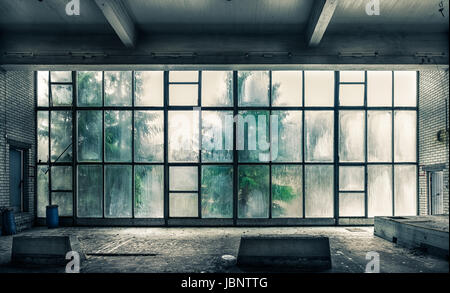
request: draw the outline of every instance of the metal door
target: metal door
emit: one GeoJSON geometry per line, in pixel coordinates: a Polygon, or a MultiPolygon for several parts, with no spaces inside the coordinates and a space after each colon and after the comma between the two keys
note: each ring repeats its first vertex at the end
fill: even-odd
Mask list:
{"type": "Polygon", "coordinates": [[[23,152],[19,150],[14,149],[10,149],[10,154],[9,158],[10,162],[10,204],[12,208],[13,208],[15,212],[21,212],[23,204],[23,152]]]}
{"type": "Polygon", "coordinates": [[[431,172],[430,177],[430,195],[431,213],[432,215],[443,214],[443,174],[442,170],[437,172],[431,172]]]}

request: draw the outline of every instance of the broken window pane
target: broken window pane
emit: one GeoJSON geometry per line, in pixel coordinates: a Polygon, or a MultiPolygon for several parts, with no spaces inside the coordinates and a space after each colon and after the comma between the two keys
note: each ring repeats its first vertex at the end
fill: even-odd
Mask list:
{"type": "Polygon", "coordinates": [[[202,111],[202,162],[231,162],[233,159],[233,111],[202,111]]]}
{"type": "Polygon", "coordinates": [[[202,85],[201,89],[202,97],[202,106],[233,106],[233,71],[202,71],[202,85]]]}
{"type": "Polygon", "coordinates": [[[198,167],[194,166],[195,167],[185,166],[178,167],[169,167],[169,189],[172,191],[198,191],[198,167]]]}
{"type": "Polygon", "coordinates": [[[49,71],[38,71],[37,74],[37,90],[38,102],[38,106],[44,107],[48,107],[49,105],[49,71]]]}
{"type": "Polygon", "coordinates": [[[53,191],[59,190],[64,191],[72,190],[72,167],[70,166],[52,166],[51,169],[51,187],[53,191]]]}
{"type": "Polygon", "coordinates": [[[272,106],[302,106],[302,71],[272,71],[272,106]]]}
{"type": "Polygon", "coordinates": [[[72,82],[72,72],[70,71],[51,71],[51,82],[72,82]]]}
{"type": "Polygon", "coordinates": [[[163,106],[164,88],[164,79],[163,81],[164,71],[135,71],[135,106],[163,106]]]}
{"type": "Polygon", "coordinates": [[[198,84],[169,84],[169,104],[172,106],[198,106],[198,84]]]}
{"type": "Polygon", "coordinates": [[[309,218],[334,217],[334,201],[333,192],[334,186],[333,181],[333,166],[329,165],[306,165],[305,170],[305,216],[309,218]]]}
{"type": "Polygon", "coordinates": [[[361,162],[365,160],[365,115],[364,111],[339,111],[339,160],[342,162],[361,162]]]}
{"type": "Polygon", "coordinates": [[[102,106],[102,71],[78,71],[77,74],[77,83],[78,93],[77,91],[78,96],[77,105],[82,107],[85,106],[102,106]]]}
{"type": "Polygon", "coordinates": [[[49,116],[49,112],[47,111],[38,111],[37,116],[37,124],[38,146],[38,162],[48,162],[49,156],[49,122],[48,118],[49,116]]]}
{"type": "Polygon", "coordinates": [[[168,116],[168,125],[169,129],[168,138],[168,157],[170,162],[198,162],[199,158],[199,111],[169,111],[168,116]]]}
{"type": "Polygon", "coordinates": [[[103,206],[102,185],[103,180],[102,169],[102,165],[78,165],[77,194],[77,209],[78,217],[102,217],[103,206]]]}
{"type": "Polygon", "coordinates": [[[238,203],[238,218],[268,218],[269,214],[269,166],[265,165],[256,166],[250,165],[242,165],[238,167],[239,172],[238,203]]]}
{"type": "Polygon", "coordinates": [[[368,217],[381,216],[392,216],[392,167],[389,165],[370,165],[366,168],[368,168],[368,217]]]}
{"type": "Polygon", "coordinates": [[[201,195],[202,201],[202,218],[232,218],[233,214],[233,166],[202,166],[202,181],[201,185],[202,191],[201,195]]]}
{"type": "Polygon", "coordinates": [[[52,95],[51,96],[52,106],[71,106],[73,97],[72,94],[72,85],[66,85],[54,84],[52,85],[51,86],[51,91],[52,95]]]}
{"type": "Polygon", "coordinates": [[[78,148],[77,152],[78,156],[78,161],[102,161],[102,111],[77,111],[77,122],[78,148]]]}
{"type": "Polygon", "coordinates": [[[198,193],[169,193],[169,217],[198,217],[198,193]]]}
{"type": "Polygon", "coordinates": [[[266,162],[270,160],[270,148],[269,125],[269,111],[255,111],[240,111],[236,125],[236,141],[239,158],[239,162],[266,162]]]}
{"type": "Polygon", "coordinates": [[[49,172],[47,172],[49,167],[47,166],[37,166],[37,216],[40,217],[46,217],[46,206],[50,203],[48,202],[49,198],[49,182],[48,180],[49,172]]]}
{"type": "Polygon", "coordinates": [[[140,165],[135,167],[135,217],[150,218],[162,218],[164,215],[164,166],[156,165],[140,165]]]}
{"type": "Polygon", "coordinates": [[[416,111],[395,111],[394,114],[394,160],[397,162],[416,162],[416,137],[417,133],[416,126],[416,111]]]}
{"type": "Polygon", "coordinates": [[[365,206],[364,193],[339,193],[339,217],[365,217],[365,206]]]}
{"type": "Polygon", "coordinates": [[[269,82],[269,71],[238,71],[238,96],[239,106],[269,106],[269,91],[270,87],[269,82]]]}
{"type": "Polygon", "coordinates": [[[364,167],[360,166],[339,166],[339,190],[344,191],[360,191],[364,190],[364,178],[365,180],[364,171],[364,167]]]}
{"type": "Polygon", "coordinates": [[[105,134],[104,132],[105,140],[105,160],[109,162],[127,162],[131,161],[131,142],[132,138],[131,111],[105,111],[105,134]]]}
{"type": "Polygon", "coordinates": [[[339,100],[340,106],[363,106],[364,104],[364,84],[341,84],[339,90],[339,100]]]}
{"type": "Polygon", "coordinates": [[[303,216],[302,189],[302,165],[272,165],[272,216],[275,218],[281,218],[283,217],[294,218],[303,216]]]}
{"type": "Polygon", "coordinates": [[[340,71],[340,82],[364,82],[365,76],[364,71],[340,71]]]}
{"type": "Polygon", "coordinates": [[[52,192],[52,205],[58,205],[58,212],[59,216],[66,217],[64,216],[72,217],[73,215],[73,199],[72,192],[52,192]]]}
{"type": "Polygon", "coordinates": [[[51,111],[51,158],[53,162],[58,159],[58,162],[68,162],[72,161],[72,111],[51,111]]]}
{"type": "Polygon", "coordinates": [[[394,198],[395,199],[394,206],[395,216],[410,216],[417,215],[417,174],[415,165],[396,165],[394,168],[394,183],[395,181],[394,198]]]}
{"type": "Polygon", "coordinates": [[[115,218],[126,217],[131,217],[132,213],[132,187],[131,166],[113,165],[105,165],[105,217],[115,218]]]}
{"type": "Polygon", "coordinates": [[[306,161],[333,162],[333,142],[334,116],[332,111],[305,111],[305,143],[306,161]]]}
{"type": "Polygon", "coordinates": [[[169,74],[169,82],[198,82],[198,71],[170,71],[169,74]]]}
{"type": "Polygon", "coordinates": [[[392,71],[367,71],[367,105],[370,107],[383,106],[392,107],[392,71]]]}
{"type": "Polygon", "coordinates": [[[373,162],[392,162],[392,116],[391,111],[368,111],[368,136],[367,140],[368,148],[368,161],[373,162]]]}
{"type": "Polygon", "coordinates": [[[140,162],[164,162],[164,116],[163,111],[135,111],[135,121],[134,119],[135,127],[135,161],[140,162]]]}
{"type": "Polygon", "coordinates": [[[276,119],[278,130],[276,133],[272,128],[271,134],[272,138],[271,147],[272,161],[281,162],[300,162],[302,159],[302,111],[272,111],[271,119],[276,119]]]}
{"type": "Polygon", "coordinates": [[[415,107],[417,100],[417,71],[394,71],[394,106],[405,106],[415,107]]]}
{"type": "Polygon", "coordinates": [[[105,86],[104,90],[105,98],[105,106],[131,106],[131,97],[132,75],[131,71],[105,71],[104,74],[104,82],[105,86]]]}
{"type": "Polygon", "coordinates": [[[334,71],[305,71],[305,106],[334,106],[334,71]]]}

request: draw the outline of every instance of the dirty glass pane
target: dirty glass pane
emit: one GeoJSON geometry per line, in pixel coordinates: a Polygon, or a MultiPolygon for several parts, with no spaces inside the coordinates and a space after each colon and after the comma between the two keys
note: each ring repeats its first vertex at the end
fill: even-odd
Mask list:
{"type": "Polygon", "coordinates": [[[310,218],[333,217],[334,215],[334,203],[333,192],[334,186],[333,181],[333,166],[327,165],[306,165],[305,170],[305,216],[310,218]]]}
{"type": "Polygon", "coordinates": [[[122,217],[131,217],[132,213],[132,189],[131,166],[113,165],[108,165],[104,167],[105,169],[105,217],[117,218],[122,217]]]}
{"type": "Polygon", "coordinates": [[[339,160],[342,162],[360,162],[364,161],[365,155],[364,140],[365,142],[365,115],[363,111],[339,111],[339,160]]]}
{"type": "Polygon", "coordinates": [[[55,84],[51,85],[51,93],[52,93],[51,97],[52,105],[55,106],[68,106],[72,105],[72,98],[73,100],[72,91],[72,85],[64,85],[55,84]]]}
{"type": "Polygon", "coordinates": [[[388,162],[392,161],[392,116],[391,111],[368,111],[368,136],[367,140],[368,154],[368,162],[388,162]]]}
{"type": "Polygon", "coordinates": [[[272,71],[272,106],[302,106],[302,71],[272,71]]]}
{"type": "Polygon", "coordinates": [[[105,111],[105,134],[104,132],[105,140],[105,160],[109,162],[127,162],[131,161],[131,157],[132,155],[131,151],[132,130],[131,111],[105,111]]]}
{"type": "Polygon", "coordinates": [[[364,82],[365,77],[364,75],[364,71],[340,71],[340,82],[364,82]]]}
{"type": "Polygon", "coordinates": [[[136,111],[135,114],[135,161],[140,162],[164,162],[164,116],[163,111],[136,111]]]}
{"type": "Polygon", "coordinates": [[[51,71],[51,82],[72,82],[72,72],[70,71],[51,71]]]}
{"type": "Polygon", "coordinates": [[[269,111],[240,111],[236,125],[236,142],[239,158],[239,162],[266,162],[270,160],[270,151],[269,122],[269,111]]]}
{"type": "Polygon", "coordinates": [[[365,178],[364,173],[364,167],[360,166],[340,166],[339,169],[339,190],[344,191],[360,191],[364,190],[364,182],[365,178]]]}
{"type": "Polygon", "coordinates": [[[367,71],[367,104],[369,107],[380,106],[392,106],[392,71],[367,71]]]}
{"type": "Polygon", "coordinates": [[[394,168],[394,181],[395,185],[394,192],[394,200],[395,198],[394,209],[395,213],[394,216],[412,216],[417,214],[417,174],[415,165],[396,165],[394,168]]]}
{"type": "Polygon", "coordinates": [[[54,162],[59,156],[58,162],[68,162],[72,161],[72,111],[51,111],[51,160],[54,162]]]}
{"type": "Polygon", "coordinates": [[[38,145],[38,162],[48,162],[49,156],[49,122],[48,118],[49,116],[49,112],[47,111],[38,111],[37,116],[37,123],[38,145]]]}
{"type": "Polygon", "coordinates": [[[202,166],[202,179],[201,187],[202,192],[201,196],[202,212],[202,218],[232,218],[233,214],[233,166],[202,166]]]}
{"type": "Polygon", "coordinates": [[[365,197],[364,193],[339,193],[339,217],[365,217],[365,202],[364,197],[365,197]]]}
{"type": "Polygon", "coordinates": [[[269,71],[238,71],[238,96],[239,106],[269,106],[269,91],[270,87],[269,82],[269,71]]]}
{"type": "Polygon", "coordinates": [[[52,166],[51,169],[51,186],[53,191],[60,190],[64,191],[71,190],[72,190],[72,167],[70,166],[52,166]]]}
{"type": "Polygon", "coordinates": [[[394,106],[408,106],[415,107],[417,102],[417,71],[394,71],[394,106]]]}
{"type": "Polygon", "coordinates": [[[163,79],[164,73],[163,71],[135,71],[135,106],[163,106],[164,87],[164,83],[163,79]]]}
{"type": "Polygon", "coordinates": [[[58,205],[58,214],[63,217],[68,216],[72,217],[73,215],[73,197],[72,192],[52,192],[52,196],[51,201],[52,199],[52,205],[58,205]]]}
{"type": "Polygon", "coordinates": [[[169,104],[172,106],[198,106],[198,84],[169,84],[169,104]]]}
{"type": "Polygon", "coordinates": [[[77,111],[77,120],[78,150],[77,148],[78,161],[102,161],[102,111],[77,111]]]}
{"type": "Polygon", "coordinates": [[[48,168],[48,166],[37,166],[37,216],[40,217],[46,217],[46,206],[50,203],[48,202],[49,196],[49,182],[48,180],[49,172],[47,172],[48,168]]]}
{"type": "Polygon", "coordinates": [[[135,167],[135,213],[135,217],[150,218],[162,218],[164,214],[164,166],[156,165],[140,165],[135,167]]]}
{"type": "Polygon", "coordinates": [[[78,217],[102,217],[103,202],[102,189],[103,176],[102,171],[102,165],[78,165],[77,184],[77,209],[78,217]]]}
{"type": "Polygon", "coordinates": [[[306,161],[310,161],[329,162],[333,161],[333,142],[334,116],[332,111],[305,111],[305,151],[306,161]]]}
{"type": "Polygon", "coordinates": [[[268,218],[269,214],[269,194],[270,190],[269,185],[269,166],[265,165],[256,166],[244,165],[238,167],[238,180],[239,184],[238,189],[238,218],[268,218]]]}
{"type": "Polygon", "coordinates": [[[168,125],[169,129],[168,136],[168,155],[169,161],[184,162],[197,162],[199,159],[199,111],[169,111],[168,116],[168,125]]]}
{"type": "Polygon", "coordinates": [[[364,84],[341,84],[339,90],[339,100],[340,106],[363,106],[364,104],[364,84]]]}
{"type": "Polygon", "coordinates": [[[276,218],[289,217],[287,218],[303,217],[302,188],[302,165],[272,165],[272,216],[276,218]]]}
{"type": "Polygon", "coordinates": [[[367,171],[368,169],[368,217],[381,216],[392,216],[392,167],[389,165],[369,165],[367,171]]]}
{"type": "Polygon", "coordinates": [[[416,111],[394,111],[394,162],[415,162],[417,158],[416,157],[416,137],[417,133],[416,126],[416,111]]]}
{"type": "Polygon", "coordinates": [[[334,71],[305,71],[305,106],[334,106],[334,71]]]}
{"type": "Polygon", "coordinates": [[[78,90],[77,94],[78,96],[77,105],[82,107],[85,106],[102,106],[102,71],[77,71],[77,86],[78,90]]]}
{"type": "Polygon", "coordinates": [[[169,217],[198,217],[198,193],[169,193],[169,217]]]}
{"type": "Polygon", "coordinates": [[[202,71],[202,84],[201,88],[202,98],[202,106],[233,106],[233,71],[202,71]]]}
{"type": "Polygon", "coordinates": [[[187,166],[182,166],[178,167],[169,167],[169,189],[172,191],[198,191],[198,167],[194,166],[195,167],[187,166]]]}
{"type": "Polygon", "coordinates": [[[276,122],[275,126],[271,130],[272,141],[271,148],[272,161],[281,162],[300,162],[302,159],[302,111],[272,111],[271,118],[272,123],[276,122]]]}
{"type": "Polygon", "coordinates": [[[104,87],[105,95],[105,106],[131,106],[132,84],[132,71],[104,71],[104,79],[105,89],[104,87]]]}
{"type": "Polygon", "coordinates": [[[198,71],[170,71],[169,74],[169,82],[198,82],[198,71]]]}
{"type": "Polygon", "coordinates": [[[233,159],[233,111],[202,111],[202,162],[231,162],[233,159]]]}
{"type": "Polygon", "coordinates": [[[49,83],[48,85],[49,79],[49,71],[38,71],[37,74],[37,86],[38,106],[47,107],[49,104],[49,83]]]}

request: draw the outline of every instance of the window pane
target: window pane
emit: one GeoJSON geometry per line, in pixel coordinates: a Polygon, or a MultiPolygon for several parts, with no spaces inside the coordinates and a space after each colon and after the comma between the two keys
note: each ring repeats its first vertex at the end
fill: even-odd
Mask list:
{"type": "Polygon", "coordinates": [[[136,71],[135,74],[135,106],[163,106],[164,83],[163,78],[164,74],[163,71],[136,71]]]}
{"type": "Polygon", "coordinates": [[[139,162],[164,162],[164,116],[163,111],[135,111],[135,160],[139,162]]]}
{"type": "Polygon", "coordinates": [[[272,71],[272,106],[302,106],[302,71],[272,71]]]}
{"type": "Polygon", "coordinates": [[[78,111],[77,116],[77,125],[78,129],[77,133],[78,137],[78,148],[77,153],[78,157],[78,161],[102,161],[102,111],[78,111]]]}
{"type": "Polygon", "coordinates": [[[68,162],[72,161],[72,111],[51,111],[51,158],[53,162],[59,157],[58,162],[68,162]]]}
{"type": "Polygon", "coordinates": [[[169,82],[198,82],[198,71],[170,71],[169,74],[169,82]]]}
{"type": "Polygon", "coordinates": [[[334,71],[305,71],[305,106],[334,106],[334,71]]]}
{"type": "Polygon", "coordinates": [[[340,106],[363,106],[364,104],[364,85],[354,84],[341,84],[339,90],[340,106]]]}
{"type": "Polygon", "coordinates": [[[38,97],[38,106],[41,106],[45,107],[49,106],[49,71],[38,71],[37,74],[37,79],[38,89],[37,93],[38,97]]]}
{"type": "Polygon", "coordinates": [[[392,106],[392,71],[367,71],[367,102],[368,106],[392,106]]]}
{"type": "Polygon", "coordinates": [[[105,168],[105,217],[131,217],[132,213],[132,189],[131,166],[106,165],[105,168]]]}
{"type": "Polygon", "coordinates": [[[316,161],[329,162],[333,161],[333,136],[334,120],[332,111],[305,111],[305,143],[306,161],[316,161]]]}
{"type": "Polygon", "coordinates": [[[416,166],[412,165],[396,165],[394,168],[394,176],[395,188],[394,195],[395,201],[394,206],[395,216],[410,216],[417,215],[417,191],[416,166]]]}
{"type": "Polygon", "coordinates": [[[201,187],[202,192],[201,196],[202,204],[202,218],[232,218],[233,214],[233,166],[202,166],[202,179],[201,187]]]}
{"type": "Polygon", "coordinates": [[[49,116],[49,112],[47,111],[39,111],[37,115],[38,139],[38,162],[48,162],[49,156],[49,122],[48,118],[49,116]]]}
{"type": "Polygon", "coordinates": [[[51,82],[72,82],[72,72],[70,71],[51,71],[51,82]]]}
{"type": "Polygon", "coordinates": [[[184,167],[169,167],[169,189],[172,191],[198,191],[198,167],[182,166],[184,167]]]}
{"type": "Polygon", "coordinates": [[[51,186],[53,191],[60,190],[64,191],[71,190],[72,190],[72,167],[70,166],[52,166],[51,169],[51,186]]]}
{"type": "Polygon", "coordinates": [[[269,150],[270,146],[269,135],[269,111],[240,111],[237,122],[236,139],[238,153],[240,162],[263,162],[271,160],[269,150]]]}
{"type": "Polygon", "coordinates": [[[73,199],[72,192],[52,192],[52,204],[54,205],[58,205],[58,214],[63,217],[68,216],[72,217],[73,215],[73,199]]]}
{"type": "Polygon", "coordinates": [[[194,106],[198,105],[198,84],[191,85],[193,84],[170,84],[169,87],[169,104],[172,106],[194,106]]]}
{"type": "Polygon", "coordinates": [[[202,111],[202,162],[231,162],[233,159],[233,111],[202,111]]]}
{"type": "Polygon", "coordinates": [[[305,216],[311,218],[330,217],[334,217],[334,203],[333,192],[334,186],[333,181],[333,166],[325,165],[307,165],[305,168],[305,216]]]}
{"type": "Polygon", "coordinates": [[[257,166],[241,165],[238,169],[239,174],[238,201],[238,218],[268,218],[269,214],[269,191],[270,193],[269,184],[269,166],[266,165],[262,166],[257,166]]]}
{"type": "Polygon", "coordinates": [[[104,80],[105,86],[104,90],[105,92],[105,106],[131,106],[131,88],[132,78],[131,71],[105,71],[104,74],[105,82],[104,80]]]}
{"type": "Polygon", "coordinates": [[[199,138],[199,111],[169,111],[168,116],[169,120],[168,121],[169,130],[168,137],[168,153],[169,161],[184,162],[198,162],[199,138]]]}
{"type": "Polygon", "coordinates": [[[164,215],[164,166],[135,166],[135,217],[152,218],[162,218],[164,215]]]}
{"type": "Polygon", "coordinates": [[[381,216],[392,216],[392,167],[389,165],[368,165],[368,217],[381,216]]]}
{"type": "Polygon", "coordinates": [[[169,193],[169,217],[198,217],[198,193],[169,193]]]}
{"type": "Polygon", "coordinates": [[[340,71],[340,82],[364,82],[365,77],[364,75],[364,71],[340,71]]]}
{"type": "Polygon", "coordinates": [[[116,162],[123,161],[127,162],[131,161],[131,141],[132,137],[131,116],[131,111],[105,111],[105,157],[106,161],[112,162],[116,162]]]}
{"type": "Polygon", "coordinates": [[[279,127],[271,129],[272,142],[271,145],[272,149],[271,153],[272,157],[272,161],[281,162],[300,162],[302,159],[302,111],[272,111],[272,115],[271,119],[277,121],[276,125],[279,127]]]}
{"type": "Polygon", "coordinates": [[[269,106],[269,71],[238,71],[238,96],[239,106],[269,106]]]}
{"type": "Polygon", "coordinates": [[[77,209],[78,217],[102,217],[103,202],[102,189],[103,176],[102,173],[102,166],[98,165],[79,165],[78,168],[77,187],[78,185],[77,200],[77,209]]]}
{"type": "Polygon", "coordinates": [[[394,106],[410,106],[415,107],[417,100],[417,72],[413,71],[394,71],[394,106]]]}
{"type": "Polygon", "coordinates": [[[339,190],[344,191],[360,191],[364,190],[364,167],[354,166],[341,166],[339,169],[339,190]]]}
{"type": "Polygon", "coordinates": [[[78,93],[78,98],[77,102],[78,106],[102,106],[102,71],[79,71],[77,73],[78,93]]]}
{"type": "Polygon", "coordinates": [[[416,111],[395,111],[394,114],[395,119],[394,124],[394,153],[395,155],[394,160],[397,162],[415,162],[416,160],[416,111]]]}
{"type": "Polygon", "coordinates": [[[284,217],[294,218],[303,216],[302,189],[302,166],[298,165],[272,165],[272,214],[273,218],[284,217]]]}
{"type": "Polygon", "coordinates": [[[368,111],[368,136],[367,140],[368,148],[368,161],[373,162],[388,162],[392,161],[392,116],[391,111],[368,111]]]}
{"type": "Polygon", "coordinates": [[[48,178],[49,174],[48,170],[48,166],[37,166],[37,216],[40,217],[46,217],[46,206],[50,203],[48,202],[49,194],[49,183],[48,178]]]}
{"type": "Polygon", "coordinates": [[[339,217],[365,217],[365,206],[364,193],[339,193],[339,217]]]}
{"type": "Polygon", "coordinates": [[[364,143],[365,139],[365,115],[363,111],[340,111],[339,114],[340,121],[339,124],[339,160],[342,162],[360,162],[364,161],[365,155],[364,143]]]}
{"type": "Polygon", "coordinates": [[[72,85],[61,85],[57,84],[59,85],[51,85],[52,97],[51,95],[52,105],[55,106],[68,106],[72,105],[72,85]]]}
{"type": "Polygon", "coordinates": [[[233,106],[233,71],[202,71],[202,85],[201,89],[202,97],[202,106],[233,106]]]}

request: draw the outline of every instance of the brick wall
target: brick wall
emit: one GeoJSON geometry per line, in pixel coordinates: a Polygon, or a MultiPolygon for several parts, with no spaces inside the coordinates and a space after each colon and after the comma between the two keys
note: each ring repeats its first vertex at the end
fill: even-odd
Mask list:
{"type": "Polygon", "coordinates": [[[34,85],[34,73],[27,71],[0,71],[0,207],[10,207],[9,184],[9,150],[11,146],[24,148],[26,156],[24,159],[26,165],[24,171],[25,175],[24,202],[24,212],[16,213],[15,216],[16,224],[19,231],[32,226],[35,216],[35,180],[34,176],[35,156],[35,108],[34,85]]]}
{"type": "Polygon", "coordinates": [[[428,214],[427,195],[428,197],[427,175],[425,169],[429,168],[437,164],[444,164],[444,213],[449,214],[449,155],[448,134],[445,142],[439,142],[437,139],[437,132],[446,128],[446,114],[448,119],[448,108],[446,112],[446,99],[448,107],[449,87],[449,75],[448,71],[434,71],[420,71],[419,112],[419,163],[420,167],[419,172],[419,214],[428,214]]]}

